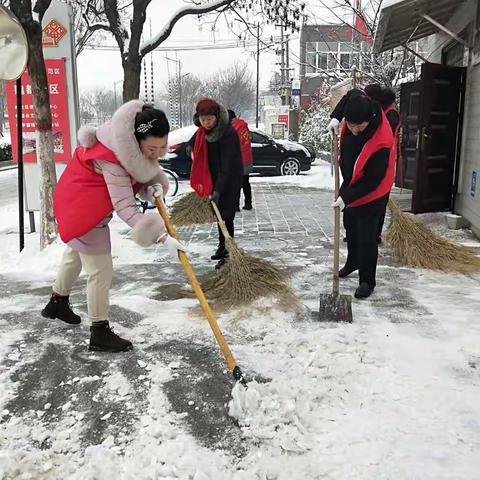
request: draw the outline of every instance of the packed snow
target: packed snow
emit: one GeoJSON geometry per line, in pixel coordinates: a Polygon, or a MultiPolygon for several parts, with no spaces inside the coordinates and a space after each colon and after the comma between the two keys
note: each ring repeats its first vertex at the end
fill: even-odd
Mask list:
{"type": "MultiPolygon", "coordinates": [[[[268,183],[275,184],[280,184],[293,185],[305,188],[316,188],[324,190],[334,190],[334,180],[331,169],[331,164],[327,162],[318,159],[313,162],[309,171],[303,172],[296,176],[280,176],[268,177],[268,183]]],[[[266,181],[265,177],[252,175],[250,178],[250,183],[261,183],[266,181]]]]}

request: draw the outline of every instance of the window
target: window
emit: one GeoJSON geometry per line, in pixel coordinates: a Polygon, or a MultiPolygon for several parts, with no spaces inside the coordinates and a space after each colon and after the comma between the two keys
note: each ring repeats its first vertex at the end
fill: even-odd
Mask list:
{"type": "Polygon", "coordinates": [[[464,58],[465,50],[464,45],[460,43],[455,41],[450,43],[449,45],[442,50],[442,64],[452,66],[457,66],[461,67],[464,66],[464,58]]]}
{"type": "Polygon", "coordinates": [[[326,70],[328,67],[328,54],[326,53],[318,53],[317,56],[317,64],[318,68],[322,70],[326,70]]]}
{"type": "Polygon", "coordinates": [[[340,56],[340,64],[343,69],[349,69],[350,67],[350,54],[348,53],[341,53],[340,56]]]}
{"type": "Polygon", "coordinates": [[[262,144],[268,144],[268,138],[262,135],[257,132],[251,132],[251,143],[262,144]]]}
{"type": "Polygon", "coordinates": [[[314,52],[307,52],[306,57],[306,64],[307,62],[306,69],[306,73],[315,73],[317,70],[316,57],[316,53],[314,52]]]}

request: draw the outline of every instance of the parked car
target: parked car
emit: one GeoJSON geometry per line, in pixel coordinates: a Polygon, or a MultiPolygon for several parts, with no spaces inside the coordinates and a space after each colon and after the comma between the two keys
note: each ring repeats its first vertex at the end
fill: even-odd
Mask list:
{"type": "MultiPolygon", "coordinates": [[[[312,155],[308,148],[299,143],[285,140],[276,140],[259,129],[251,129],[251,136],[253,163],[253,172],[263,174],[286,175],[299,175],[301,171],[307,171],[311,169],[311,164],[315,159],[315,153],[312,155]]],[[[186,177],[190,176],[191,160],[187,153],[187,144],[196,131],[197,127],[193,125],[172,131],[169,136],[169,150],[165,158],[160,160],[161,165],[172,170],[180,176],[186,177]]]]}

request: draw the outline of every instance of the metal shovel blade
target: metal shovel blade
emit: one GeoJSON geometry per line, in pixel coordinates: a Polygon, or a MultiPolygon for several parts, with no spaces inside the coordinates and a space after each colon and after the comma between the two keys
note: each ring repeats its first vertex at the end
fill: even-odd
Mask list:
{"type": "Polygon", "coordinates": [[[344,295],[331,293],[329,294],[320,294],[319,321],[328,322],[346,322],[350,323],[353,321],[352,308],[351,304],[353,298],[349,295],[344,295]]]}

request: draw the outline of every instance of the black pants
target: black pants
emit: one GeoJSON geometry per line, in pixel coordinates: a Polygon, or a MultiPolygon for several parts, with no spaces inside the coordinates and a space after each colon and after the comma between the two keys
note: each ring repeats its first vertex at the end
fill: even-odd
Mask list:
{"type": "Polygon", "coordinates": [[[243,182],[242,187],[245,199],[245,205],[251,205],[252,203],[252,195],[251,186],[249,180],[249,174],[247,174],[243,176],[243,182]]]}
{"type": "Polygon", "coordinates": [[[347,269],[359,270],[359,283],[365,282],[374,288],[376,284],[376,271],[378,256],[378,246],[377,242],[379,225],[384,214],[384,210],[371,212],[367,212],[354,208],[346,208],[344,211],[344,224],[346,231],[348,254],[346,265],[347,269]]]}
{"type": "MultiPolygon", "coordinates": [[[[386,212],[386,207],[384,211],[383,209],[383,213],[380,219],[377,236],[378,239],[381,239],[385,220],[386,212]]],[[[387,198],[387,203],[388,201],[389,195],[387,198]]]]}
{"type": "MultiPolygon", "coordinates": [[[[234,235],[234,219],[224,219],[224,222],[226,226],[228,232],[233,239],[234,235]]],[[[219,236],[219,247],[221,248],[225,248],[225,237],[222,232],[219,224],[217,224],[218,228],[219,236]]]]}

